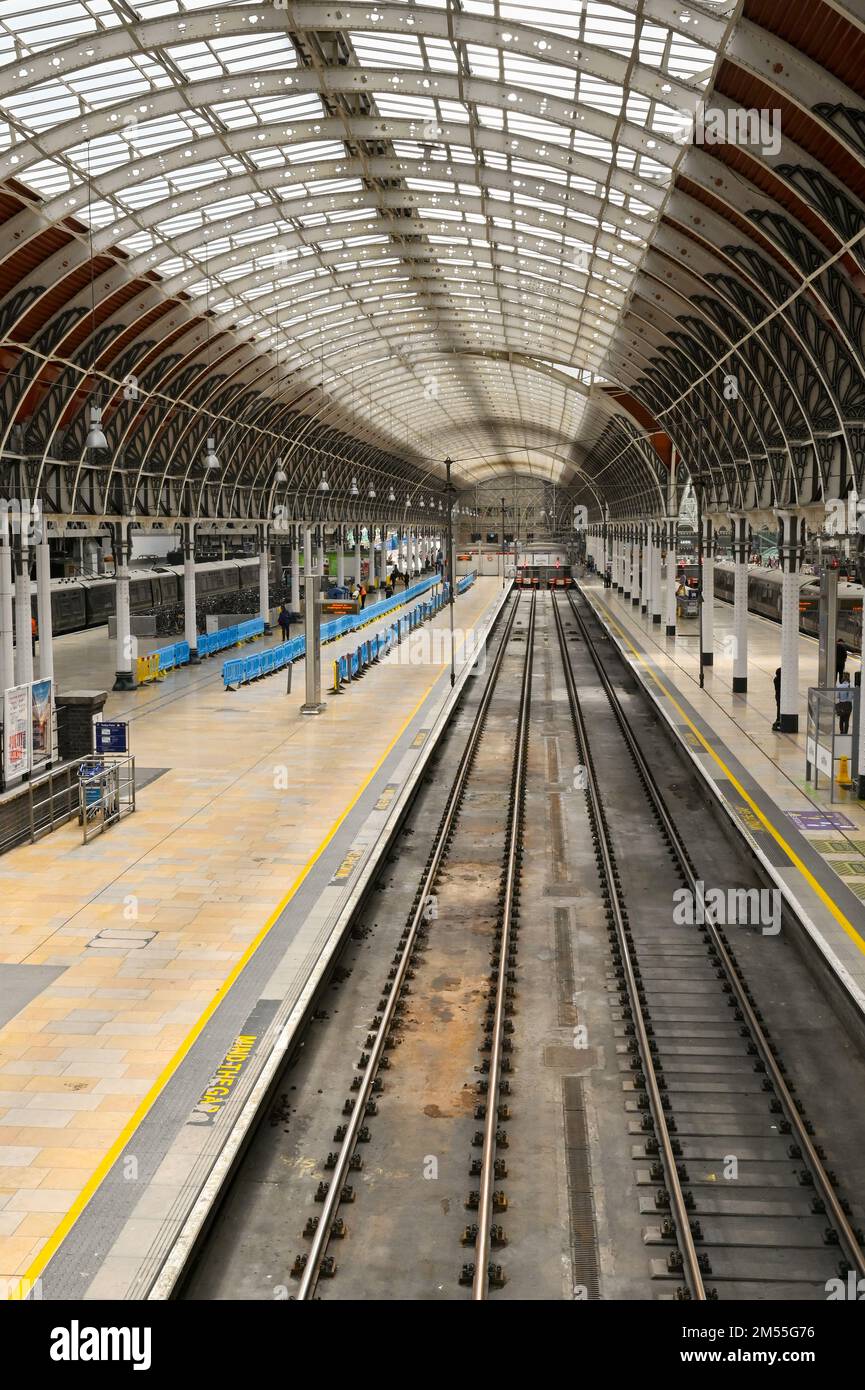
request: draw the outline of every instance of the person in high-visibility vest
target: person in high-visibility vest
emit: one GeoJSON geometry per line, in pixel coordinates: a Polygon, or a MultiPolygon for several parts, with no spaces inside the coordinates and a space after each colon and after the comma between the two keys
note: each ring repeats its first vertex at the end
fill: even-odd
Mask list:
{"type": "Polygon", "coordinates": [[[36,644],[38,635],[38,628],[36,616],[31,616],[31,636],[32,650],[35,655],[36,644]]]}

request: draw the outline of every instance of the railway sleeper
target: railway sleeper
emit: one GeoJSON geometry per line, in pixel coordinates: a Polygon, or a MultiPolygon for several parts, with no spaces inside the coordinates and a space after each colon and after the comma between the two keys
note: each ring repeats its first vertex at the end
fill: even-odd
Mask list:
{"type": "MultiPolygon", "coordinates": [[[[331,1228],[331,1238],[341,1239],[345,1237],[347,1233],[347,1228],[345,1222],[341,1217],[337,1217],[332,1223],[331,1228]]],[[[312,1238],[318,1228],[319,1222],[319,1217],[309,1217],[304,1227],[303,1236],[306,1238],[312,1238]]]]}
{"type": "MultiPolygon", "coordinates": [[[[668,1253],[666,1264],[668,1272],[672,1274],[681,1274],[684,1269],[684,1259],[681,1251],[677,1248],[668,1253]]],[[[704,1276],[712,1273],[711,1263],[707,1252],[699,1252],[697,1258],[700,1271],[704,1276]]]]}
{"type": "MultiPolygon", "coordinates": [[[[319,1277],[329,1278],[335,1276],[337,1269],[337,1265],[333,1256],[327,1255],[322,1258],[319,1270],[319,1277]]],[[[297,1254],[291,1270],[291,1278],[300,1278],[305,1270],[308,1259],[307,1253],[297,1254]]]]}
{"type": "MultiPolygon", "coordinates": [[[[668,1215],[658,1229],[662,1240],[677,1240],[677,1226],[675,1220],[668,1215]]],[[[701,1222],[697,1219],[689,1221],[689,1228],[692,1238],[696,1241],[700,1241],[704,1238],[701,1222]]]]}
{"type": "MultiPolygon", "coordinates": [[[[507,1178],[508,1174],[507,1164],[504,1158],[495,1158],[493,1166],[495,1179],[503,1180],[507,1178]]],[[[480,1176],[483,1168],[483,1160],[480,1158],[471,1158],[470,1163],[469,1176],[480,1176]]]]}
{"type": "MultiPolygon", "coordinates": [[[[493,1225],[490,1229],[490,1243],[493,1248],[500,1248],[506,1246],[508,1241],[501,1225],[493,1225]]],[[[465,1226],[461,1239],[461,1243],[468,1246],[475,1245],[479,1227],[475,1224],[465,1226]]]]}
{"type": "MultiPolygon", "coordinates": [[[[505,1122],[511,1119],[512,1115],[510,1108],[507,1104],[499,1104],[497,1107],[497,1117],[499,1121],[505,1122]]],[[[474,1119],[481,1120],[486,1118],[487,1108],[486,1104],[478,1104],[474,1110],[474,1119]]]]}

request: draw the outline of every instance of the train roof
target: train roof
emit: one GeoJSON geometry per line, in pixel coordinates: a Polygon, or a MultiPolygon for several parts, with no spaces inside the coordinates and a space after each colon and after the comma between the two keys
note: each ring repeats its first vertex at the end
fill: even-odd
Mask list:
{"type": "MultiPolygon", "coordinates": [[[[94,576],[75,575],[64,577],[53,577],[50,582],[51,591],[67,591],[71,589],[84,589],[91,590],[116,583],[115,575],[100,575],[94,576]]],[[[152,566],[135,568],[129,571],[130,582],[150,580],[171,575],[183,577],[183,566],[162,564],[152,566]]],[[[217,570],[234,569],[239,567],[258,566],[258,557],[220,561],[209,561],[196,564],[196,574],[217,570]]],[[[35,594],[35,581],[31,581],[31,589],[35,594]]]]}
{"type": "MultiPolygon", "coordinates": [[[[779,569],[753,564],[748,564],[749,577],[759,578],[770,584],[780,585],[783,576],[779,569]]],[[[863,595],[863,586],[857,582],[847,581],[839,577],[838,591],[840,595],[863,595]]],[[[801,577],[805,582],[802,587],[819,587],[819,578],[814,575],[807,575],[803,573],[801,577]]],[[[720,557],[715,561],[717,565],[729,570],[733,568],[733,562],[727,557],[720,557]]]]}

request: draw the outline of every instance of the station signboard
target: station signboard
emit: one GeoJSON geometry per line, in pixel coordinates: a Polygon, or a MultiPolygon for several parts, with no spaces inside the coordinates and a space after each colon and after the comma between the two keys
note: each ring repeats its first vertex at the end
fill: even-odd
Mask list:
{"type": "Polygon", "coordinates": [[[27,684],[6,689],[3,698],[3,769],[6,782],[29,773],[31,765],[32,710],[31,685],[27,684]]]}
{"type": "Polygon", "coordinates": [[[52,758],[52,728],[53,682],[49,679],[33,682],[31,689],[31,764],[32,771],[52,758]]]}
{"type": "Polygon", "coordinates": [[[95,752],[101,754],[128,754],[128,723],[121,721],[100,721],[95,724],[95,752]]]}

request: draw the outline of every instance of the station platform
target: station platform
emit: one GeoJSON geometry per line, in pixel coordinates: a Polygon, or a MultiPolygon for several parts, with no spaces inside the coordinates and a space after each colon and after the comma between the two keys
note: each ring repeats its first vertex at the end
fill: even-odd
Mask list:
{"type": "MultiPolygon", "coordinates": [[[[315,719],[302,715],[304,663],[295,664],[291,695],[283,672],[232,692],[223,691],[218,659],[147,690],[110,696],[105,716],[133,718],[132,751],[147,776],[135,814],[84,846],[75,823],[0,858],[0,1274],[8,1297],[144,1298],[223,1148],[241,1104],[247,1104],[277,1040],[304,1003],[337,921],[422,754],[426,735],[450,694],[450,659],[439,643],[404,645],[341,695],[325,695],[327,709],[315,719]]],[[[475,633],[491,620],[505,597],[499,580],[481,578],[455,602],[456,624],[475,633]]],[[[355,634],[323,647],[322,666],[356,643],[355,634]]],[[[419,632],[448,629],[446,608],[419,632]]]]}
{"type": "MultiPolygon", "coordinates": [[[[857,1013],[865,1019],[865,805],[836,787],[834,803],[825,777],[817,790],[805,777],[805,743],[807,688],[817,684],[817,641],[800,633],[800,733],[774,733],[775,701],[773,678],[780,661],[781,626],[752,613],[748,619],[748,693],[732,692],[732,630],[733,605],[715,600],[713,665],[704,671],[704,689],[699,688],[697,619],[681,619],[674,639],[598,579],[581,582],[582,591],[718,799],[754,849],[768,873],[796,911],[829,969],[843,982],[857,1013]]],[[[849,670],[859,670],[859,659],[850,658],[849,670]]]]}
{"type": "MultiPolygon", "coordinates": [[[[116,663],[115,641],[109,638],[107,625],[56,636],[53,646],[55,681],[58,692],[80,689],[111,691],[115,679],[116,663]]],[[[139,686],[135,691],[133,704],[128,707],[128,694],[110,698],[105,713],[106,718],[128,717],[117,712],[118,707],[130,708],[132,712],[148,707],[155,697],[157,701],[170,691],[176,692],[220,672],[224,661],[237,653],[227,650],[202,659],[199,664],[176,667],[165,682],[139,686]]],[[[137,654],[143,657],[182,639],[183,633],[138,639],[137,654]]],[[[276,626],[270,634],[242,648],[244,654],[250,654],[282,640],[280,630],[276,626]]],[[[293,622],[291,629],[292,638],[303,631],[302,622],[293,622]]],[[[332,620],[333,614],[322,612],[321,625],[332,620]]],[[[412,581],[434,577],[434,573],[429,571],[412,581]]],[[[379,598],[374,591],[367,600],[370,606],[379,598]]],[[[35,667],[38,673],[39,647],[36,643],[35,667]]],[[[402,588],[394,597],[402,598],[402,588]]]]}

